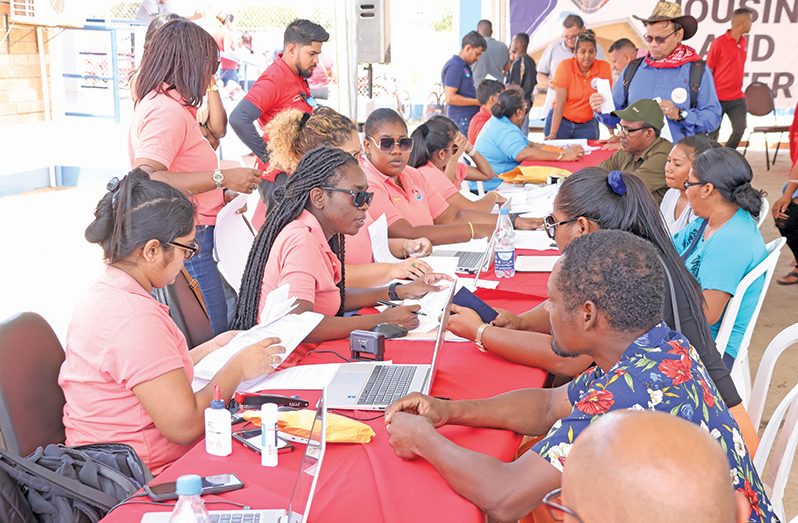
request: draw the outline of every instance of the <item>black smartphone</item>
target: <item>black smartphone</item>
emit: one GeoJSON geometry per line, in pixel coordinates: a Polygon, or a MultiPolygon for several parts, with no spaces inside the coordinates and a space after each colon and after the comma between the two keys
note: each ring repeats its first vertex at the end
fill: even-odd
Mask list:
{"type": "MultiPolygon", "coordinates": [[[[207,476],[202,478],[202,488],[201,495],[231,491],[243,488],[244,484],[236,475],[232,473],[207,476]]],[[[178,498],[176,491],[176,482],[168,482],[152,485],[145,485],[144,488],[148,496],[154,501],[164,501],[178,498]]]]}
{"type": "MultiPolygon", "coordinates": [[[[262,450],[261,443],[261,429],[259,428],[245,430],[232,433],[232,438],[241,443],[246,447],[260,454],[262,450]]],[[[278,453],[290,452],[294,450],[294,445],[278,436],[278,453]]]]}

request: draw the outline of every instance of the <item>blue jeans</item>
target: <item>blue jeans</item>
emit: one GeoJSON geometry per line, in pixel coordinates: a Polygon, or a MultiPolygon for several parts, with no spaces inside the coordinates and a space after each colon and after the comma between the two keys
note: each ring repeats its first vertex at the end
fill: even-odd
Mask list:
{"type": "Polygon", "coordinates": [[[471,120],[473,116],[464,116],[457,118],[451,118],[455,123],[460,131],[462,133],[467,136],[468,132],[468,128],[471,120]]]}
{"type": "MultiPolygon", "coordinates": [[[[595,118],[585,123],[576,123],[566,119],[563,117],[555,139],[582,139],[595,140],[599,138],[599,129],[598,122],[595,118]]],[[[545,137],[550,133],[553,111],[550,111],[545,121],[544,128],[545,137]]]]}
{"type": "Polygon", "coordinates": [[[192,277],[197,280],[204,299],[214,334],[218,334],[227,331],[229,327],[227,312],[227,305],[223,285],[222,277],[213,256],[214,246],[214,226],[197,226],[195,239],[201,250],[190,260],[185,261],[185,267],[192,277]]]}
{"type": "Polygon", "coordinates": [[[239,83],[238,69],[222,69],[221,79],[225,87],[229,81],[236,82],[234,83],[239,83]]]}

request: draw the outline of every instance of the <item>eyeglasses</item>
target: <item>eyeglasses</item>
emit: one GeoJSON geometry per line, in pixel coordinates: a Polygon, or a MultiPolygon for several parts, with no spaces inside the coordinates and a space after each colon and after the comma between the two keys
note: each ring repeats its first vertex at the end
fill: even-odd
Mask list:
{"type": "Polygon", "coordinates": [[[622,136],[627,136],[632,133],[639,131],[641,131],[651,128],[648,126],[644,126],[637,128],[631,128],[621,125],[618,126],[619,134],[622,136]]]}
{"type": "Polygon", "coordinates": [[[574,222],[579,218],[574,218],[557,222],[552,214],[544,218],[543,225],[545,229],[547,236],[554,241],[555,237],[557,228],[558,226],[574,222]]]}
{"type": "Polygon", "coordinates": [[[648,43],[656,42],[656,43],[661,45],[665,43],[669,38],[677,32],[681,28],[677,28],[677,29],[668,34],[664,36],[650,36],[647,34],[642,37],[648,43]]]}
{"type": "Polygon", "coordinates": [[[372,201],[374,194],[373,192],[363,191],[357,191],[327,186],[320,186],[321,189],[333,192],[340,192],[350,194],[353,199],[353,203],[356,208],[360,208],[364,206],[368,206],[372,201]]]}
{"type": "Polygon", "coordinates": [[[564,515],[568,515],[576,519],[580,523],[584,523],[578,514],[573,510],[561,504],[561,487],[553,490],[544,496],[541,504],[545,505],[549,514],[554,521],[560,522],[564,521],[564,515]]]}
{"type": "Polygon", "coordinates": [[[397,140],[392,137],[381,137],[378,142],[372,137],[368,138],[383,152],[390,153],[394,148],[394,146],[398,144],[400,151],[407,152],[411,150],[413,143],[413,139],[409,137],[402,137],[397,140]]]}
{"type": "Polygon", "coordinates": [[[686,190],[693,186],[707,185],[706,184],[706,182],[695,182],[685,181],[684,184],[684,189],[686,190]]]}
{"type": "Polygon", "coordinates": [[[193,258],[196,254],[200,252],[200,245],[193,241],[193,245],[187,245],[174,241],[170,241],[172,242],[167,242],[168,244],[178,248],[183,249],[184,253],[184,259],[189,260],[193,258]]]}

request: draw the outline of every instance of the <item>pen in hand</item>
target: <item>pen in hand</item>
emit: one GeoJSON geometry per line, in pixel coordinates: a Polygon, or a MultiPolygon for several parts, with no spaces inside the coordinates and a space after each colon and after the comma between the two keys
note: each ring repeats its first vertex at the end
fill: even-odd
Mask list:
{"type": "MultiPolygon", "coordinates": [[[[386,300],[377,300],[377,304],[383,305],[387,307],[392,308],[401,306],[401,304],[386,300]]],[[[426,316],[428,315],[423,312],[419,311],[411,311],[412,313],[417,315],[418,316],[426,316]]]]}

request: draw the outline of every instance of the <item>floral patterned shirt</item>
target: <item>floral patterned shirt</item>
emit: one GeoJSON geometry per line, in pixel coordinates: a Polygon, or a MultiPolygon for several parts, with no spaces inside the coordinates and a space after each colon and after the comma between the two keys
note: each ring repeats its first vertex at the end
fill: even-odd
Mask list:
{"type": "Polygon", "coordinates": [[[717,440],[727,455],[729,461],[733,487],[747,496],[752,507],[750,522],[778,522],[760,479],[749,456],[737,424],[725,405],[695,350],[683,335],[670,329],[666,324],[660,323],[632,343],[618,362],[606,373],[598,367],[587,370],[571,382],[568,388],[568,399],[574,407],[569,416],[556,422],[544,439],[534,445],[533,450],[561,471],[573,442],[580,433],[603,414],[618,409],[654,410],[678,416],[701,426],[717,440]]]}

